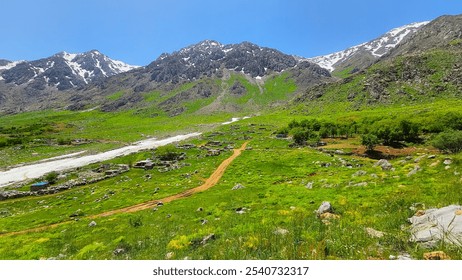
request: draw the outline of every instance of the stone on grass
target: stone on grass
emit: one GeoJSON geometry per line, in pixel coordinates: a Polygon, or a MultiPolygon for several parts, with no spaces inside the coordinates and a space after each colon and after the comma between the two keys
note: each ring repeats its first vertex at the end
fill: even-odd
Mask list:
{"type": "Polygon", "coordinates": [[[442,241],[446,243],[453,244],[458,246],[462,246],[462,206],[458,205],[451,205],[438,209],[429,209],[424,212],[420,211],[419,216],[415,215],[408,220],[412,223],[411,230],[411,241],[420,243],[426,247],[430,248],[437,244],[437,242],[442,241]]]}
{"type": "Polygon", "coordinates": [[[407,175],[407,177],[410,177],[414,175],[419,171],[421,170],[420,166],[418,165],[417,165],[413,168],[414,169],[410,171],[407,175]]]}
{"type": "Polygon", "coordinates": [[[367,174],[367,171],[361,170],[360,170],[356,172],[352,175],[354,177],[363,176],[367,174]]]}
{"type": "Polygon", "coordinates": [[[379,231],[372,228],[367,228],[365,229],[367,234],[372,237],[377,238],[381,238],[386,234],[383,232],[379,231]]]}
{"type": "Polygon", "coordinates": [[[200,244],[205,245],[210,241],[215,240],[215,238],[216,238],[214,233],[213,233],[211,234],[210,234],[204,237],[200,243],[200,244]]]}
{"type": "Polygon", "coordinates": [[[441,251],[435,251],[433,252],[424,253],[423,255],[423,258],[426,260],[451,260],[451,259],[445,252],[441,251]]]}
{"type": "Polygon", "coordinates": [[[123,254],[125,253],[125,249],[123,248],[118,248],[114,250],[113,253],[114,255],[118,255],[123,254]]]}
{"type": "Polygon", "coordinates": [[[94,221],[90,222],[88,226],[91,227],[93,227],[97,225],[98,224],[94,221]]]}
{"type": "Polygon", "coordinates": [[[374,164],[374,166],[379,166],[383,169],[381,170],[391,170],[393,166],[392,165],[388,160],[384,159],[380,159],[379,161],[374,164]]]}
{"type": "Polygon", "coordinates": [[[280,228],[277,228],[274,232],[275,235],[282,235],[282,236],[287,234],[290,232],[286,229],[280,228]]]}
{"type": "Polygon", "coordinates": [[[305,187],[308,189],[312,189],[313,187],[314,182],[308,182],[305,187]]]}
{"type": "Polygon", "coordinates": [[[245,188],[243,185],[238,183],[239,184],[237,184],[231,189],[233,190],[237,190],[245,188]]]}
{"type": "Polygon", "coordinates": [[[323,201],[321,205],[319,207],[317,211],[316,209],[316,214],[319,216],[325,213],[332,213],[333,211],[331,204],[327,201],[323,201]]]}

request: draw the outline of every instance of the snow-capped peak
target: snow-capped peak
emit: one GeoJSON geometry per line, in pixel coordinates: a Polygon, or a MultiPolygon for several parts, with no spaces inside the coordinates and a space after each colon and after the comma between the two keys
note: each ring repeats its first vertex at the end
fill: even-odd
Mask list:
{"type": "Polygon", "coordinates": [[[27,62],[20,67],[16,67],[19,62],[12,62],[4,61],[0,67],[0,79],[4,79],[7,83],[26,84],[38,80],[46,85],[60,89],[66,89],[83,86],[95,80],[111,76],[132,70],[138,67],[130,65],[118,60],[113,60],[95,49],[84,53],[73,53],[61,52],[47,58],[27,62]]]}
{"type": "Polygon", "coordinates": [[[326,55],[319,56],[307,59],[306,60],[313,62],[330,71],[334,71],[339,64],[346,61],[356,55],[362,54],[363,55],[371,55],[376,58],[378,58],[388,53],[407,37],[415,32],[425,25],[429,23],[429,20],[424,22],[413,23],[404,26],[392,29],[383,35],[371,41],[354,46],[342,51],[337,52],[326,55]]]}

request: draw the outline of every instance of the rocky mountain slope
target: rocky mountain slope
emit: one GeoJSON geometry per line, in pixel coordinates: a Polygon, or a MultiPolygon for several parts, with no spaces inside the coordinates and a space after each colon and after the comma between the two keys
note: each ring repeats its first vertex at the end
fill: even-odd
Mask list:
{"type": "Polygon", "coordinates": [[[390,53],[386,56],[392,57],[426,51],[431,49],[440,48],[446,49],[450,47],[453,48],[461,45],[462,31],[462,15],[458,15],[454,16],[441,16],[421,28],[417,33],[413,34],[405,39],[400,46],[390,51],[390,53]]]}
{"type": "Polygon", "coordinates": [[[31,61],[20,61],[18,62],[0,61],[0,79],[9,84],[13,83],[18,86],[23,86],[38,90],[43,90],[49,87],[64,90],[74,88],[80,88],[92,82],[131,70],[138,67],[132,66],[117,60],[113,60],[96,50],[92,50],[81,54],[72,54],[64,52],[59,53],[47,58],[31,61]]]}
{"type": "Polygon", "coordinates": [[[340,71],[346,69],[348,69],[353,72],[371,65],[374,62],[379,58],[387,54],[406,38],[417,32],[417,31],[430,22],[421,22],[407,25],[393,29],[381,36],[368,42],[355,46],[349,48],[345,50],[326,55],[310,58],[307,60],[317,64],[324,68],[328,69],[331,72],[335,70],[340,71]]]}
{"type": "MultiPolygon", "coordinates": [[[[260,46],[247,42],[226,45],[210,40],[206,40],[169,54],[163,54],[157,59],[145,67],[111,77],[80,92],[73,99],[72,109],[81,109],[93,103],[98,97],[104,111],[109,111],[144,106],[160,106],[165,110],[176,113],[184,111],[183,107],[178,104],[199,100],[219,98],[214,103],[213,110],[237,110],[245,106],[230,106],[223,104],[224,100],[229,95],[234,97],[244,95],[255,88],[261,94],[260,99],[266,99],[264,85],[266,80],[284,73],[304,87],[324,82],[330,79],[330,73],[316,64],[305,61],[297,61],[293,56],[285,54],[277,50],[260,46]],[[159,95],[152,104],[146,104],[146,96],[158,91],[159,95]],[[116,92],[124,92],[119,98],[104,98],[116,92]],[[235,75],[242,77],[236,81],[235,75]]],[[[249,97],[245,103],[259,105],[254,102],[255,98],[249,97]]]]}
{"type": "Polygon", "coordinates": [[[356,109],[371,106],[387,104],[403,104],[428,102],[434,100],[457,98],[462,97],[462,15],[460,16],[443,16],[429,23],[397,45],[389,54],[382,56],[378,62],[363,71],[337,82],[312,88],[308,90],[296,99],[295,104],[309,104],[312,108],[314,103],[321,104],[342,104],[342,108],[356,109]]]}

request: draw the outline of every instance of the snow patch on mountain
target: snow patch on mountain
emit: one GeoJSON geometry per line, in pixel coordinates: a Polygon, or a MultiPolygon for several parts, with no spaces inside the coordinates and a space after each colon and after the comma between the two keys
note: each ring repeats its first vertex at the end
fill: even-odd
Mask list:
{"type": "Polygon", "coordinates": [[[305,60],[315,63],[331,72],[335,70],[337,64],[347,60],[353,56],[361,52],[372,55],[374,57],[378,58],[388,53],[407,37],[415,32],[425,25],[429,23],[429,21],[414,23],[393,29],[378,38],[371,41],[354,46],[342,51],[306,59],[305,60]]]}

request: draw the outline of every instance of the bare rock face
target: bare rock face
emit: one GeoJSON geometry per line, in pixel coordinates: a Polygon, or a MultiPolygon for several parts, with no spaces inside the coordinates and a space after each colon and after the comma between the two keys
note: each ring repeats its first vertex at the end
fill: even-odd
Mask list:
{"type": "Polygon", "coordinates": [[[408,220],[412,223],[411,230],[411,241],[420,243],[427,247],[434,247],[436,243],[443,240],[448,243],[458,245],[462,245],[462,206],[458,205],[452,205],[437,209],[429,209],[424,212],[420,211],[408,220]]]}

